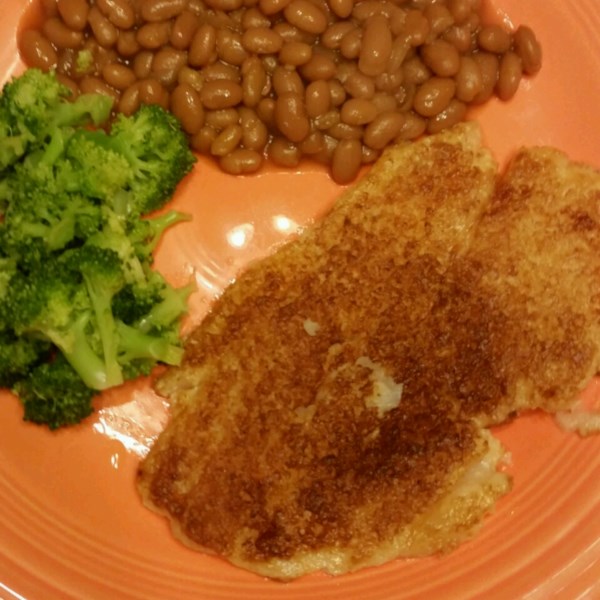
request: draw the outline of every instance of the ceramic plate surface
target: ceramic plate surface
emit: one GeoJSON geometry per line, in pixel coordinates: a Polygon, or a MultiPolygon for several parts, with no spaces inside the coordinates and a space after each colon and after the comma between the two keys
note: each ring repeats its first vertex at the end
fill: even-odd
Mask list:
{"type": "MultiPolygon", "coordinates": [[[[87,600],[286,599],[484,599],[491,600],[600,598],[600,437],[585,439],[561,431],[551,418],[533,413],[495,431],[513,455],[514,488],[486,521],[478,537],[446,557],[399,561],[337,578],[316,574],[288,584],[272,582],[235,568],[217,558],[189,551],[171,537],[166,521],[143,508],[133,485],[136,466],[167,419],[167,407],[151,390],[148,381],[138,381],[101,398],[94,416],[73,429],[53,433],[23,422],[19,403],[7,393],[0,394],[0,597],[5,599],[48,600],[83,599],[87,600]]],[[[176,285],[195,279],[199,288],[192,298],[189,328],[203,316],[211,301],[248,261],[263,256],[300,228],[314,221],[328,208],[340,191],[320,168],[307,166],[296,172],[269,171],[257,176],[237,179],[218,172],[214,166],[201,160],[172,203],[174,207],[192,213],[195,219],[168,232],[159,248],[156,265],[176,285]]],[[[502,163],[521,145],[548,144],[565,150],[571,157],[600,167],[600,13],[597,0],[489,0],[485,8],[510,24],[529,23],[543,44],[545,65],[538,77],[525,81],[511,103],[491,102],[471,115],[482,123],[485,141],[502,163]]],[[[28,3],[21,0],[3,0],[0,22],[0,83],[22,70],[16,49],[15,32],[28,3]]],[[[586,393],[593,400],[599,396],[600,385],[594,381],[586,393]]]]}

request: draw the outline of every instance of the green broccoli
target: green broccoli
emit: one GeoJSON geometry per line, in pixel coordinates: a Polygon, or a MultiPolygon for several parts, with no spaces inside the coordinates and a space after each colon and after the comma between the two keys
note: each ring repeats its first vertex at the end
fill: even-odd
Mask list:
{"type": "Polygon", "coordinates": [[[18,381],[14,387],[15,393],[19,396],[24,408],[24,419],[39,424],[45,424],[51,429],[77,424],[93,412],[92,400],[96,394],[94,390],[85,385],[77,373],[62,355],[58,354],[52,360],[42,363],[35,368],[24,378],[18,381]]]}
{"type": "Polygon", "coordinates": [[[135,204],[129,209],[135,214],[142,215],[153,211],[163,206],[166,198],[170,198],[182,178],[192,169],[195,159],[189,148],[186,138],[177,119],[157,105],[143,105],[140,109],[130,117],[119,115],[113,124],[110,133],[110,147],[127,158],[134,178],[129,187],[135,199],[135,204]]]}
{"type": "Polygon", "coordinates": [[[11,388],[22,400],[26,419],[54,428],[75,423],[91,413],[94,394],[138,375],[150,373],[156,363],[178,364],[183,353],[179,332],[181,318],[186,311],[191,285],[177,290],[152,268],[153,253],[165,229],[189,217],[173,210],[148,219],[147,213],[165,205],[180,180],[191,168],[195,159],[175,118],[160,107],[143,107],[131,117],[120,116],[107,131],[92,127],[105,122],[111,103],[101,96],[82,96],[69,103],[68,90],[59,84],[54,75],[32,70],[6,84],[0,97],[0,346],[0,385],[11,388]]]}
{"type": "Polygon", "coordinates": [[[22,337],[17,336],[12,330],[5,330],[0,332],[0,386],[3,387],[11,388],[20,380],[26,377],[32,368],[47,361],[50,355],[51,345],[47,341],[34,338],[22,337]]]}
{"type": "Polygon", "coordinates": [[[69,89],[60,83],[53,72],[45,73],[38,69],[27,69],[23,75],[13,79],[4,85],[0,99],[0,173],[25,155],[34,144],[45,141],[55,130],[88,124],[100,125],[107,122],[112,108],[112,100],[105,96],[93,94],[82,94],[71,103],[68,98],[71,93],[69,89]]]}
{"type": "Polygon", "coordinates": [[[12,278],[4,303],[8,321],[12,326],[17,336],[47,340],[59,349],[87,386],[98,391],[122,383],[122,378],[114,376],[106,367],[101,351],[101,340],[94,319],[94,310],[86,288],[78,278],[56,260],[45,264],[26,274],[18,273],[12,278]]]}

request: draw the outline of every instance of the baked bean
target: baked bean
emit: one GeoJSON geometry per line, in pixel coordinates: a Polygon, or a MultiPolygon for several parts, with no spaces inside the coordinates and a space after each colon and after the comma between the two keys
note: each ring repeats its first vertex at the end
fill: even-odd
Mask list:
{"type": "Polygon", "coordinates": [[[513,97],[523,75],[535,73],[541,67],[541,49],[532,31],[523,25],[513,35],[499,25],[482,24],[480,0],[92,0],[39,0],[44,10],[41,32],[20,32],[19,47],[26,65],[54,70],[75,95],[82,89],[100,91],[113,97],[117,113],[132,114],[144,102],[169,108],[181,123],[194,151],[217,156],[224,171],[243,175],[260,169],[263,152],[272,162],[289,167],[297,165],[304,154],[329,166],[335,181],[346,182],[356,177],[361,164],[373,163],[388,144],[439,131],[465,118],[467,104],[483,103],[495,92],[502,101],[513,97]],[[81,49],[93,59],[82,69],[81,49]]]}
{"type": "Polygon", "coordinates": [[[42,28],[42,32],[45,37],[55,48],[62,49],[68,48],[71,49],[77,49],[82,46],[84,39],[83,32],[71,29],[64,24],[60,18],[56,17],[52,17],[44,22],[42,28]]]}
{"type": "Polygon", "coordinates": [[[128,0],[95,0],[95,4],[107,19],[119,29],[126,30],[130,29],[135,25],[136,17],[134,9],[128,0]]]}
{"type": "Polygon", "coordinates": [[[468,27],[473,34],[476,34],[480,28],[481,24],[481,20],[478,14],[474,12],[471,12],[463,24],[468,27]]]}
{"type": "Polygon", "coordinates": [[[202,102],[205,107],[209,109],[219,109],[232,107],[241,102],[243,95],[242,88],[238,83],[228,80],[224,80],[206,81],[200,93],[202,102]]]}
{"type": "Polygon", "coordinates": [[[392,4],[386,1],[378,0],[362,0],[362,1],[355,3],[352,11],[352,15],[354,19],[360,22],[364,22],[376,15],[383,16],[388,19],[391,14],[392,4]]]}
{"type": "Polygon", "coordinates": [[[203,154],[209,154],[211,145],[217,136],[217,131],[210,126],[203,126],[196,134],[191,137],[190,144],[193,149],[203,154]]]}
{"type": "Polygon", "coordinates": [[[352,97],[359,98],[372,98],[375,93],[375,83],[373,79],[357,71],[348,76],[348,77],[344,83],[344,88],[352,97]]]}
{"type": "Polygon", "coordinates": [[[301,30],[292,24],[285,21],[279,21],[273,26],[273,30],[280,35],[284,43],[294,41],[306,43],[312,46],[316,42],[317,36],[301,30]]]}
{"type": "Polygon", "coordinates": [[[326,134],[338,140],[361,140],[364,133],[364,127],[356,125],[352,125],[340,122],[333,125],[326,130],[326,134]]]}
{"type": "Polygon", "coordinates": [[[258,152],[243,148],[239,148],[220,159],[219,163],[222,170],[227,173],[237,175],[251,174],[259,170],[262,164],[262,156],[258,152]]]}
{"type": "Polygon", "coordinates": [[[436,75],[443,77],[450,77],[456,75],[460,66],[460,56],[458,50],[450,43],[441,39],[438,39],[423,46],[421,52],[422,59],[425,65],[436,75]]]}
{"type": "Polygon", "coordinates": [[[341,122],[341,118],[339,110],[333,109],[325,113],[316,116],[313,120],[313,124],[317,130],[324,131],[328,130],[341,122]]]}
{"type": "Polygon", "coordinates": [[[355,28],[344,35],[340,43],[339,49],[342,56],[347,59],[355,59],[359,57],[362,43],[362,30],[358,28],[355,28]]]}
{"type": "Polygon", "coordinates": [[[57,0],[41,0],[41,5],[43,14],[47,17],[54,17],[58,15],[57,0]]]}
{"type": "Polygon", "coordinates": [[[410,84],[414,84],[419,85],[427,81],[432,75],[430,70],[420,57],[416,56],[406,60],[402,66],[403,82],[410,84]]]}
{"type": "Polygon", "coordinates": [[[379,92],[374,94],[371,100],[375,106],[378,113],[380,113],[392,111],[396,111],[397,107],[397,101],[395,97],[389,94],[379,92]]]}
{"type": "Polygon", "coordinates": [[[360,71],[369,76],[375,76],[384,72],[392,50],[392,37],[387,18],[382,15],[375,15],[368,18],[365,24],[362,39],[361,47],[358,59],[358,67],[360,71]]]}
{"type": "Polygon", "coordinates": [[[261,62],[265,70],[268,75],[272,75],[275,70],[279,65],[276,55],[264,55],[261,57],[261,62]]]}
{"type": "Polygon", "coordinates": [[[505,29],[498,25],[489,25],[482,28],[478,33],[477,40],[480,48],[486,51],[498,54],[508,51],[511,45],[511,38],[509,34],[505,29]]]}
{"type": "Polygon", "coordinates": [[[287,65],[296,67],[307,63],[312,56],[312,48],[310,45],[300,42],[287,42],[282,45],[278,58],[280,62],[287,65]]]}
{"type": "Polygon", "coordinates": [[[342,19],[349,17],[352,11],[354,4],[353,0],[328,0],[328,4],[331,11],[333,13],[338,17],[342,19]]]}
{"type": "Polygon", "coordinates": [[[409,50],[409,46],[406,40],[402,37],[399,37],[393,40],[391,52],[385,69],[389,72],[393,72],[401,69],[409,50]]]}
{"type": "Polygon", "coordinates": [[[88,15],[88,22],[96,40],[102,47],[111,47],[116,44],[118,37],[118,31],[114,25],[104,16],[96,6],[92,6],[88,15]]]}
{"type": "Polygon", "coordinates": [[[369,100],[361,98],[353,98],[346,101],[342,106],[340,110],[341,122],[351,125],[365,125],[374,120],[377,115],[377,107],[369,100]]]}
{"type": "Polygon", "coordinates": [[[152,67],[152,63],[154,58],[154,54],[149,51],[142,51],[136,55],[133,61],[132,66],[134,73],[138,79],[145,79],[150,75],[152,67]]]}
{"type": "Polygon", "coordinates": [[[291,93],[300,95],[304,95],[304,85],[300,76],[296,70],[288,68],[279,65],[275,70],[272,76],[272,83],[273,89],[276,95],[281,95],[287,93],[291,93]]]}
{"type": "Polygon", "coordinates": [[[344,103],[346,101],[347,97],[346,91],[341,83],[336,79],[332,79],[327,82],[332,106],[337,107],[344,103]]]}
{"type": "Polygon", "coordinates": [[[209,65],[202,70],[202,76],[204,81],[208,81],[227,80],[239,83],[241,82],[241,73],[239,68],[233,65],[223,62],[216,62],[209,65]]]}
{"type": "Polygon", "coordinates": [[[242,131],[242,143],[243,147],[249,149],[261,152],[268,142],[269,134],[267,129],[263,121],[259,117],[253,109],[242,107],[239,110],[239,120],[242,131]]]}
{"type": "Polygon", "coordinates": [[[295,167],[300,163],[301,153],[298,145],[283,137],[278,136],[273,139],[268,148],[268,155],[271,161],[275,164],[282,167],[291,168],[295,167]]]}
{"type": "Polygon", "coordinates": [[[413,109],[420,115],[426,117],[432,117],[443,111],[447,107],[454,95],[456,88],[456,84],[454,80],[449,78],[433,77],[426,81],[417,89],[413,102],[413,109]]]}
{"type": "Polygon", "coordinates": [[[73,30],[81,31],[86,27],[89,9],[89,7],[86,0],[57,0],[57,6],[58,12],[66,26],[73,30]]]}
{"type": "Polygon", "coordinates": [[[292,0],[284,9],[284,16],[288,22],[300,30],[313,34],[318,34],[323,33],[326,29],[328,24],[326,15],[314,4],[308,0],[292,0]]]}
{"type": "Polygon", "coordinates": [[[171,94],[170,101],[170,110],[180,120],[183,130],[188,134],[193,135],[203,126],[205,117],[203,107],[198,92],[190,85],[186,83],[181,83],[176,86],[171,94]]]}
{"type": "Polygon", "coordinates": [[[262,98],[259,102],[256,107],[256,111],[259,116],[269,129],[276,129],[276,120],[275,116],[276,108],[276,102],[274,98],[267,97],[269,98],[262,98]]]}
{"type": "Polygon", "coordinates": [[[513,97],[517,90],[521,80],[523,72],[522,60],[519,55],[512,51],[504,54],[501,59],[499,67],[498,80],[496,84],[496,91],[497,95],[501,100],[506,101],[513,97]]]}
{"type": "Polygon", "coordinates": [[[188,49],[199,26],[199,17],[190,10],[184,10],[175,20],[172,26],[170,34],[170,44],[175,48],[179,50],[184,50],[188,49]]]}
{"type": "Polygon", "coordinates": [[[468,18],[471,13],[472,9],[472,4],[470,0],[448,0],[448,8],[450,12],[455,23],[461,24],[468,18]]]}
{"type": "Polygon", "coordinates": [[[128,59],[135,56],[140,51],[141,47],[137,41],[136,34],[137,32],[133,30],[127,31],[120,31],[117,39],[116,48],[120,56],[128,59]]]}
{"type": "Polygon", "coordinates": [[[145,24],[137,30],[136,40],[142,48],[153,50],[160,48],[168,43],[171,33],[171,23],[168,21],[164,21],[160,22],[154,22],[145,24]]]}
{"type": "Polygon", "coordinates": [[[259,0],[258,5],[261,12],[265,15],[270,16],[280,12],[284,10],[291,0],[259,0]]]}
{"type": "Polygon", "coordinates": [[[274,54],[280,51],[283,45],[283,40],[279,34],[271,29],[266,27],[257,27],[253,28],[248,28],[244,33],[242,37],[243,46],[249,51],[258,54],[274,54]]]}
{"type": "Polygon", "coordinates": [[[452,26],[444,32],[443,37],[444,40],[450,43],[462,54],[469,52],[473,46],[473,39],[471,29],[465,26],[452,26]]]}
{"type": "Polygon", "coordinates": [[[326,165],[331,169],[331,163],[334,151],[338,143],[338,141],[330,136],[326,135],[323,135],[322,142],[322,146],[321,150],[312,154],[311,157],[314,161],[326,165]]]}
{"type": "Polygon", "coordinates": [[[118,90],[124,90],[129,87],[135,82],[136,78],[135,74],[131,68],[119,63],[113,62],[105,65],[102,69],[102,76],[109,85],[118,90]]]}
{"type": "Polygon", "coordinates": [[[337,69],[336,64],[332,58],[324,54],[313,52],[312,56],[309,61],[299,67],[299,69],[303,77],[309,81],[324,80],[332,79],[335,75],[337,69]]]}
{"type": "Polygon", "coordinates": [[[424,15],[429,22],[430,29],[430,35],[437,36],[454,24],[454,19],[449,9],[442,3],[436,3],[425,7],[424,15]]]}
{"type": "Polygon", "coordinates": [[[412,140],[417,138],[425,132],[427,127],[427,120],[411,111],[404,114],[404,121],[397,139],[401,141],[412,140]]]}
{"type": "Polygon", "coordinates": [[[229,12],[236,11],[242,7],[244,3],[243,0],[205,0],[207,5],[212,8],[218,11],[229,12]]]}
{"type": "Polygon", "coordinates": [[[399,134],[406,118],[400,113],[393,110],[378,114],[368,125],[364,131],[363,140],[366,145],[373,149],[381,150],[394,140],[399,134]]]}
{"type": "Polygon", "coordinates": [[[188,53],[188,61],[191,66],[198,67],[203,67],[214,61],[216,57],[216,30],[214,26],[205,23],[200,26],[193,38],[188,53]]]}
{"type": "Polygon", "coordinates": [[[323,151],[325,147],[324,134],[319,131],[311,131],[305,139],[300,142],[299,147],[302,153],[306,155],[311,155],[316,154],[323,151]]]}
{"type": "Polygon", "coordinates": [[[101,94],[110,98],[115,102],[119,100],[119,95],[117,91],[101,79],[94,76],[85,76],[79,81],[79,86],[81,93],[88,94],[101,94]]]}
{"type": "Polygon", "coordinates": [[[383,92],[391,93],[398,89],[404,79],[403,70],[399,70],[392,73],[385,72],[379,75],[375,79],[375,86],[378,91],[383,92]]]}
{"type": "Polygon", "coordinates": [[[408,42],[412,46],[418,46],[424,43],[426,40],[430,30],[430,25],[428,20],[421,11],[415,9],[407,11],[404,26],[404,34],[408,42]]]}
{"type": "Polygon", "coordinates": [[[70,49],[63,49],[58,55],[58,59],[56,67],[56,72],[76,79],[79,76],[76,61],[77,55],[77,51],[70,49]]]}
{"type": "Polygon", "coordinates": [[[248,53],[245,48],[243,43],[241,34],[228,28],[217,29],[216,42],[216,46],[217,56],[226,63],[237,66],[241,65],[248,56],[248,53]]]}
{"type": "Polygon", "coordinates": [[[541,47],[534,33],[529,27],[521,25],[517,29],[513,37],[515,50],[522,60],[523,70],[526,74],[531,75],[535,74],[540,70],[542,63],[542,52],[541,47]]]}
{"type": "Polygon", "coordinates": [[[427,124],[427,132],[431,134],[437,133],[443,130],[453,126],[464,120],[467,108],[465,104],[455,99],[452,99],[447,107],[442,111],[430,119],[427,124]]]}
{"type": "Polygon", "coordinates": [[[232,124],[222,130],[213,141],[210,148],[210,153],[214,156],[224,156],[232,152],[234,149],[238,147],[242,137],[242,131],[240,125],[236,124],[232,124]]]}
{"type": "Polygon", "coordinates": [[[463,102],[470,102],[483,90],[483,83],[482,74],[478,64],[470,55],[461,57],[459,72],[455,75],[456,87],[456,95],[457,99],[463,102]]]}
{"type": "Polygon", "coordinates": [[[354,180],[358,174],[362,163],[362,147],[360,141],[352,139],[350,140],[341,140],[334,149],[331,164],[331,171],[333,180],[337,183],[342,184],[347,184],[354,180]]]}
{"type": "Polygon", "coordinates": [[[241,67],[242,79],[242,98],[244,105],[251,107],[256,106],[262,97],[267,81],[267,75],[261,61],[257,57],[253,56],[245,60],[241,67]]]}
{"type": "Polygon", "coordinates": [[[19,40],[19,49],[25,63],[31,67],[38,68],[44,71],[48,71],[56,66],[58,61],[58,56],[54,48],[48,39],[37,30],[26,30],[21,33],[19,40]]]}
{"type": "Polygon", "coordinates": [[[204,82],[204,78],[200,71],[189,67],[184,65],[179,71],[177,81],[179,84],[184,83],[188,84],[198,92],[201,90],[204,82]]]}
{"type": "Polygon", "coordinates": [[[396,7],[392,12],[389,18],[390,29],[394,37],[402,35],[402,37],[406,42],[406,39],[403,35],[406,17],[406,10],[396,7]]]}
{"type": "Polygon", "coordinates": [[[131,115],[137,111],[141,104],[140,93],[140,89],[138,84],[134,83],[122,93],[117,106],[119,112],[127,116],[131,115]]]}
{"type": "Polygon", "coordinates": [[[478,104],[485,102],[492,96],[498,79],[499,67],[499,60],[495,54],[484,52],[478,52],[472,56],[481,71],[482,85],[481,91],[473,98],[472,102],[478,104]]]}
{"type": "Polygon", "coordinates": [[[337,49],[340,47],[343,37],[351,31],[358,29],[352,21],[337,21],[328,26],[321,36],[321,44],[326,48],[333,49],[337,49]]]}
{"type": "Polygon", "coordinates": [[[309,117],[314,118],[329,111],[332,103],[331,99],[330,88],[327,82],[323,80],[312,81],[306,88],[305,93],[305,101],[306,111],[309,117]]]}
{"type": "Polygon", "coordinates": [[[168,101],[168,96],[166,91],[162,84],[156,80],[151,78],[149,78],[138,81],[139,88],[140,102],[146,104],[156,104],[166,108],[168,101]]]}
{"type": "Polygon", "coordinates": [[[274,114],[275,122],[280,132],[293,142],[299,142],[307,136],[310,130],[310,124],[305,109],[303,97],[296,94],[287,93],[278,97],[275,102],[275,112],[274,114]]]}
{"type": "Polygon", "coordinates": [[[240,117],[239,112],[233,108],[225,108],[227,109],[209,110],[205,112],[205,123],[217,131],[219,131],[231,125],[239,123],[240,117]]]}
{"type": "Polygon", "coordinates": [[[363,144],[361,151],[361,161],[362,165],[372,164],[380,157],[381,151],[373,149],[363,144]]]}
{"type": "Polygon", "coordinates": [[[258,8],[254,7],[253,8],[249,8],[243,12],[241,20],[241,29],[244,30],[255,27],[271,27],[271,20],[262,12],[258,8]]]}
{"type": "Polygon", "coordinates": [[[140,0],[140,12],[143,19],[149,22],[164,21],[177,16],[186,8],[187,0],[140,0]]]}

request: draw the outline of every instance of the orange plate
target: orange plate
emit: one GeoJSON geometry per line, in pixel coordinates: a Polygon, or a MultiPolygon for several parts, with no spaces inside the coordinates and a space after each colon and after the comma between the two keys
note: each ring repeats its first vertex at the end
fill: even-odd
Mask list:
{"type": "MultiPolygon", "coordinates": [[[[150,391],[147,380],[124,386],[100,399],[97,414],[78,427],[55,433],[22,422],[19,403],[5,392],[0,399],[0,597],[25,599],[235,599],[316,598],[320,599],[480,598],[493,599],[600,598],[600,436],[583,440],[560,431],[550,418],[534,413],[496,431],[513,455],[514,490],[502,500],[477,537],[446,557],[399,561],[337,578],[316,574],[288,584],[275,583],[232,567],[220,559],[190,551],[172,539],[165,521],[142,507],[133,485],[137,463],[166,420],[166,405],[150,391]]],[[[249,178],[227,177],[202,160],[179,192],[172,205],[194,214],[194,221],[178,226],[167,234],[158,253],[157,266],[176,284],[195,278],[199,289],[192,299],[192,323],[199,320],[211,300],[248,260],[264,255],[288,235],[323,212],[339,192],[320,168],[308,167],[296,172],[273,171],[249,178]]],[[[478,110],[487,143],[502,162],[520,145],[549,144],[562,148],[573,157],[600,166],[598,154],[600,79],[600,23],[597,0],[570,2],[539,0],[495,0],[486,7],[508,23],[532,25],[543,45],[546,59],[541,74],[523,84],[509,106],[495,101],[478,110]]],[[[0,82],[22,69],[15,47],[15,31],[26,4],[23,0],[3,0],[0,24],[0,82]]],[[[590,388],[591,398],[599,397],[596,381],[590,388]]]]}

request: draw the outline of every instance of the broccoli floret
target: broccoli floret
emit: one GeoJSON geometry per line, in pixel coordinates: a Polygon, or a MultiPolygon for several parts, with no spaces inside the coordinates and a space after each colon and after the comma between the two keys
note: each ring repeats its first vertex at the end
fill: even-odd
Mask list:
{"type": "Polygon", "coordinates": [[[42,187],[36,188],[29,184],[25,183],[7,208],[3,221],[0,225],[0,247],[7,256],[22,257],[33,240],[38,243],[38,248],[44,256],[53,251],[64,248],[75,240],[83,241],[102,226],[103,217],[101,209],[83,196],[64,193],[52,193],[45,191],[42,187]]]}
{"type": "Polygon", "coordinates": [[[135,204],[130,207],[131,212],[138,215],[146,214],[163,206],[172,195],[176,187],[186,174],[190,172],[195,162],[195,158],[189,147],[187,139],[178,121],[173,115],[157,105],[144,105],[131,116],[118,115],[110,131],[110,147],[127,158],[133,175],[133,180],[129,187],[135,199],[135,204]]]}
{"type": "Polygon", "coordinates": [[[34,338],[18,337],[10,330],[0,331],[0,386],[10,388],[18,381],[26,377],[33,367],[48,360],[51,346],[48,342],[34,338]]]}
{"type": "Polygon", "coordinates": [[[132,117],[119,116],[111,131],[90,127],[105,122],[112,102],[103,96],[82,96],[68,103],[68,89],[60,85],[54,74],[32,70],[4,86],[0,100],[0,342],[0,384],[18,393],[24,405],[26,419],[54,427],[72,424],[90,414],[93,394],[150,371],[159,362],[176,365],[182,357],[179,323],[191,288],[174,289],[152,267],[153,251],[166,228],[189,217],[174,211],[141,220],[142,216],[166,203],[181,178],[191,169],[194,159],[176,119],[159,107],[144,107],[132,117]]]}
{"type": "Polygon", "coordinates": [[[85,384],[70,364],[59,354],[52,360],[36,367],[27,376],[16,383],[13,390],[18,396],[24,407],[24,420],[46,425],[51,429],[77,424],[93,412],[92,400],[96,392],[85,384]]]}
{"type": "Polygon", "coordinates": [[[38,69],[27,69],[24,74],[6,83],[0,97],[0,173],[9,166],[13,164],[29,150],[32,144],[42,142],[56,129],[70,127],[90,123],[97,125],[103,124],[108,120],[112,106],[112,99],[98,94],[82,94],[72,102],[69,101],[70,90],[59,82],[53,72],[45,73],[38,69]]]}
{"type": "Polygon", "coordinates": [[[52,342],[62,353],[88,387],[97,390],[102,390],[122,382],[121,378],[113,378],[112,373],[108,372],[101,352],[101,343],[94,320],[94,312],[87,290],[80,280],[56,261],[47,262],[38,269],[27,274],[19,273],[12,278],[5,302],[6,312],[17,336],[35,337],[52,342]]]}

